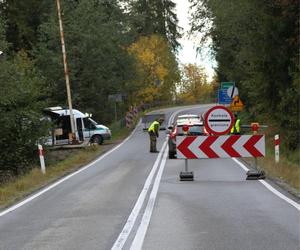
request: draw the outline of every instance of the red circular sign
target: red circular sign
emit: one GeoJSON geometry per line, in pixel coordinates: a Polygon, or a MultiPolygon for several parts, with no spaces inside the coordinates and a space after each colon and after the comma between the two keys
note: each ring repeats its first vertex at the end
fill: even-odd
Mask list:
{"type": "Polygon", "coordinates": [[[230,131],[232,127],[234,122],[234,118],[232,113],[230,110],[223,106],[215,106],[207,111],[205,115],[205,127],[208,133],[216,135],[221,135],[228,134],[230,131]]]}

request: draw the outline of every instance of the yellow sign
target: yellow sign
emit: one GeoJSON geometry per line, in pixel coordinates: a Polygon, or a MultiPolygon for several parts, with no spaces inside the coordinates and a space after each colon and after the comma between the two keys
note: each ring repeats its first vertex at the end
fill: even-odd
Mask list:
{"type": "Polygon", "coordinates": [[[238,97],[240,96],[235,96],[232,101],[229,108],[230,108],[231,111],[235,112],[242,111],[244,107],[244,105],[240,98],[238,97]]]}

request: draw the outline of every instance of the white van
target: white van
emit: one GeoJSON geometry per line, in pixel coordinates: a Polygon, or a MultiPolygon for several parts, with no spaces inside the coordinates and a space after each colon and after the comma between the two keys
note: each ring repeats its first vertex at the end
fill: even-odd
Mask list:
{"type": "MultiPolygon", "coordinates": [[[[73,109],[73,113],[75,121],[75,131],[76,139],[81,142],[86,142],[88,141],[92,143],[102,144],[104,140],[108,140],[111,139],[111,132],[109,128],[103,125],[99,124],[91,118],[88,114],[84,114],[76,109],[73,109]]],[[[44,114],[49,117],[53,122],[54,126],[52,130],[51,136],[47,137],[46,145],[60,145],[69,144],[69,133],[71,132],[70,113],[69,109],[64,109],[60,107],[52,107],[44,109],[44,114]]]]}

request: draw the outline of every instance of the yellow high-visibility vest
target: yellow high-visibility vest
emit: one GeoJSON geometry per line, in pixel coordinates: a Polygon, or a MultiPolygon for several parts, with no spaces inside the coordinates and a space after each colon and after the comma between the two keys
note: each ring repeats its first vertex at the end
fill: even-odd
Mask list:
{"type": "Polygon", "coordinates": [[[148,129],[148,132],[154,132],[155,134],[155,126],[158,125],[159,126],[160,125],[158,121],[154,121],[150,126],[148,129]]]}
{"type": "Polygon", "coordinates": [[[240,133],[240,119],[237,119],[235,122],[234,126],[232,126],[231,130],[231,134],[238,133],[240,133]]]}

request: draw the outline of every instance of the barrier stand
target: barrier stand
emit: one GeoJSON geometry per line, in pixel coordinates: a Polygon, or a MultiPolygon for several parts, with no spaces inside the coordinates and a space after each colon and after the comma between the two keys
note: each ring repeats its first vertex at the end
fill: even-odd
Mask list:
{"type": "MultiPolygon", "coordinates": [[[[254,160],[254,170],[250,170],[247,172],[247,176],[246,180],[250,180],[265,179],[265,172],[257,169],[257,157],[255,157],[254,160]]],[[[257,135],[258,131],[258,130],[260,127],[259,123],[255,122],[253,123],[251,123],[251,128],[253,132],[253,135],[257,135]]]]}
{"type": "Polygon", "coordinates": [[[193,172],[191,171],[190,173],[188,170],[188,161],[189,160],[185,159],[185,171],[180,172],[180,181],[193,181],[194,179],[193,172]]]}

